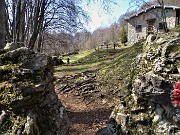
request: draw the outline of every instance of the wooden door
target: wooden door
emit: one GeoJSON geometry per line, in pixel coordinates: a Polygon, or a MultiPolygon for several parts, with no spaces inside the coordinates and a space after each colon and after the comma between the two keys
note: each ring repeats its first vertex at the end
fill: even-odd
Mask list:
{"type": "Polygon", "coordinates": [[[147,32],[153,32],[154,28],[154,26],[155,20],[148,20],[147,23],[148,24],[147,27],[147,32]]]}

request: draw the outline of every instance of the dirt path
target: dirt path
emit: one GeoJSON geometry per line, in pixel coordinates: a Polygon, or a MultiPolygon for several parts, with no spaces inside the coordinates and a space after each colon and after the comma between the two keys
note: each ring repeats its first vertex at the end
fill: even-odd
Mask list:
{"type": "Polygon", "coordinates": [[[106,126],[106,123],[110,115],[113,108],[113,103],[104,102],[103,103],[101,99],[93,99],[88,101],[73,95],[74,94],[68,93],[70,94],[60,94],[58,95],[60,99],[65,107],[67,111],[68,116],[70,121],[70,126],[69,135],[95,135],[96,132],[100,129],[106,126]]]}

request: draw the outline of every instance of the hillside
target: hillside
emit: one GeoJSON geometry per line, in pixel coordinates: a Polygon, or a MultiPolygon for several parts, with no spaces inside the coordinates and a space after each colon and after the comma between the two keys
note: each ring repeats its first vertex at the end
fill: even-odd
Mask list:
{"type": "MultiPolygon", "coordinates": [[[[131,68],[131,62],[132,64],[134,58],[142,51],[142,44],[140,43],[132,46],[120,49],[114,49],[91,51],[86,51],[86,54],[84,54],[84,57],[80,57],[81,53],[74,55],[70,56],[70,64],[66,64],[55,68],[55,76],[58,78],[64,77],[87,72],[92,72],[96,77],[96,82],[97,80],[99,87],[96,89],[102,92],[109,93],[110,95],[117,92],[121,89],[125,89],[126,85],[126,80],[129,80],[130,76],[130,70],[126,70],[131,68]],[[113,92],[111,93],[108,92],[113,92]]],[[[63,61],[66,62],[66,56],[63,61]]]]}
{"type": "MultiPolygon", "coordinates": [[[[141,134],[145,135],[154,134],[173,134],[178,135],[180,130],[180,111],[179,107],[180,75],[180,42],[179,33],[172,32],[159,35],[149,35],[146,41],[140,42],[131,46],[127,46],[120,49],[114,49],[79,52],[79,54],[69,56],[71,62],[58,66],[53,66],[54,62],[52,58],[43,54],[36,53],[25,47],[19,47],[19,45],[10,44],[6,49],[0,51],[0,88],[1,92],[0,97],[0,107],[1,111],[0,118],[0,133],[5,134],[66,134],[67,132],[71,135],[85,135],[89,134],[93,135],[103,130],[107,131],[108,128],[121,133],[134,135],[141,134]],[[111,120],[108,124],[106,120],[111,120]]],[[[62,59],[66,61],[67,57],[62,59]]]]}
{"type": "Polygon", "coordinates": [[[66,65],[61,66],[56,68],[55,76],[57,77],[56,86],[56,91],[67,109],[68,116],[70,117],[71,124],[70,135],[87,134],[95,134],[97,130],[106,126],[106,121],[108,120],[109,116],[115,118],[117,122],[121,125],[121,133],[134,135],[141,134],[149,135],[150,134],[179,134],[179,110],[177,101],[172,100],[177,100],[171,92],[172,92],[174,88],[178,89],[178,84],[174,84],[180,80],[179,71],[180,73],[179,64],[180,53],[179,46],[180,42],[179,33],[170,32],[170,33],[155,35],[149,35],[145,42],[135,44],[126,48],[115,50],[100,50],[90,53],[86,56],[66,65]],[[114,110],[110,114],[112,107],[114,110]],[[78,113],[80,117],[76,117],[78,113]]]}
{"type": "MultiPolygon", "coordinates": [[[[59,97],[67,110],[68,115],[70,119],[71,124],[70,133],[69,135],[85,135],[88,133],[94,135],[98,129],[106,126],[106,122],[111,114],[112,110],[119,100],[119,92],[127,87],[126,81],[130,76],[130,70],[131,64],[133,60],[142,50],[142,44],[135,44],[135,45],[120,49],[111,49],[105,50],[89,51],[83,52],[83,57],[81,57],[81,53],[74,55],[70,56],[70,64],[66,64],[55,68],[56,84],[56,92],[59,93],[59,97]]],[[[66,62],[66,57],[64,57],[64,62],[66,62]]]]}

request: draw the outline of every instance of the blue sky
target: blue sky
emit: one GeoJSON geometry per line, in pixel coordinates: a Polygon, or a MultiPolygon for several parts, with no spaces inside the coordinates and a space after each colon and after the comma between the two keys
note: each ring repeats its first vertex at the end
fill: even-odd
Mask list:
{"type": "Polygon", "coordinates": [[[89,5],[83,4],[83,7],[88,13],[91,18],[91,19],[87,25],[86,26],[87,29],[92,32],[96,29],[100,27],[109,27],[113,22],[117,21],[119,17],[127,11],[129,7],[129,0],[116,0],[117,4],[117,5],[112,4],[111,6],[111,10],[112,9],[110,13],[107,13],[103,11],[102,7],[100,2],[92,3],[89,5]]]}

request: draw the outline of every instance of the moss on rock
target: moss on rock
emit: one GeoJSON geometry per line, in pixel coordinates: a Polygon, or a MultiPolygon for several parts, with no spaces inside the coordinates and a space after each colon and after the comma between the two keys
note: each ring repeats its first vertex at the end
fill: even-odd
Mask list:
{"type": "MultiPolygon", "coordinates": [[[[132,66],[130,78],[130,83],[126,81],[126,84],[131,84],[131,87],[126,87],[129,89],[124,90],[126,94],[121,99],[125,106],[123,108],[121,104],[114,109],[111,116],[115,117],[120,124],[123,124],[122,129],[125,133],[134,135],[143,134],[147,135],[151,134],[155,134],[159,135],[169,133],[173,125],[175,128],[180,129],[179,124],[172,119],[175,113],[175,109],[172,105],[170,97],[170,93],[173,89],[174,82],[180,81],[180,77],[179,73],[180,73],[179,67],[180,59],[180,39],[172,36],[168,36],[167,35],[160,37],[163,39],[158,38],[151,40],[152,35],[147,42],[143,45],[143,53],[137,56],[135,60],[133,61],[132,66]],[[122,121],[124,120],[124,114],[128,118],[125,126],[122,121]],[[122,117],[118,117],[119,114],[122,117]]],[[[176,133],[179,134],[179,132],[176,133]]]]}
{"type": "Polygon", "coordinates": [[[65,135],[68,129],[68,121],[65,109],[60,117],[60,108],[63,107],[57,96],[55,92],[54,87],[53,66],[51,60],[51,58],[42,54],[37,54],[31,51],[26,48],[18,48],[18,49],[6,52],[4,50],[0,55],[0,74],[1,78],[0,83],[0,110],[3,110],[7,113],[1,124],[0,131],[3,134],[27,134],[36,135],[40,134],[45,135],[54,134],[65,135]]]}

